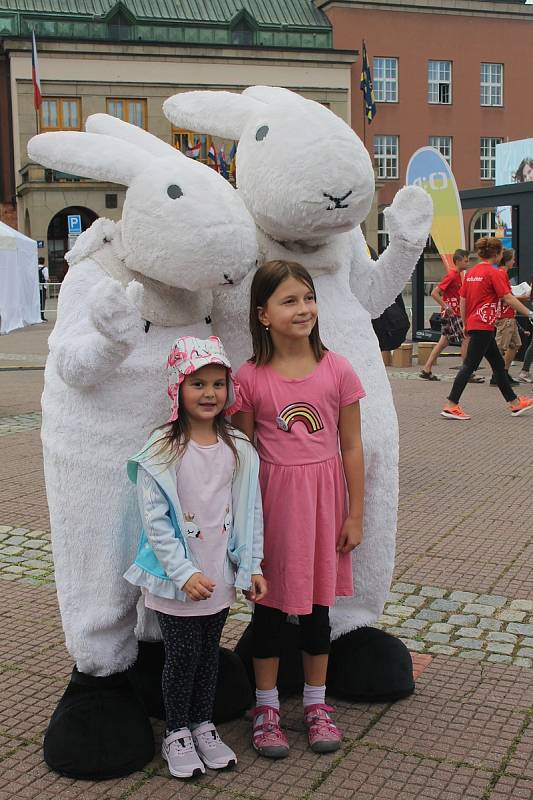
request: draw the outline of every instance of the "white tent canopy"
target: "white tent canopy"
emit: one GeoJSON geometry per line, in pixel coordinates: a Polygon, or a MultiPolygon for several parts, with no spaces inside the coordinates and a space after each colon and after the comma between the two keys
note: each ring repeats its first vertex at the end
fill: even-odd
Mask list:
{"type": "Polygon", "coordinates": [[[38,273],[37,244],[36,242],[0,221],[0,333],[6,333],[41,321],[38,273]]]}

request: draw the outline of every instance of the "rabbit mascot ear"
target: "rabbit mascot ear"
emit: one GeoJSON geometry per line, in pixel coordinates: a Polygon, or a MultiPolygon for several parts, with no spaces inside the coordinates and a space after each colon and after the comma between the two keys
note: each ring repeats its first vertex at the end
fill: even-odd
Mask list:
{"type": "Polygon", "coordinates": [[[130,124],[108,114],[99,113],[89,116],[86,121],[86,132],[107,135],[116,139],[126,141],[158,158],[163,158],[171,156],[178,157],[182,156],[179,150],[164,142],[138,126],[130,124]]]}
{"type": "Polygon", "coordinates": [[[264,108],[264,103],[251,97],[226,91],[195,91],[179,93],[167,99],[163,105],[163,111],[165,115],[173,124],[198,132],[238,140],[241,136],[248,121],[264,108]]]}
{"type": "Polygon", "coordinates": [[[146,153],[133,144],[119,141],[112,137],[80,132],[67,131],[42,133],[29,140],[28,147],[28,154],[32,160],[45,166],[61,170],[68,173],[129,186],[137,175],[146,169],[146,153]]]}

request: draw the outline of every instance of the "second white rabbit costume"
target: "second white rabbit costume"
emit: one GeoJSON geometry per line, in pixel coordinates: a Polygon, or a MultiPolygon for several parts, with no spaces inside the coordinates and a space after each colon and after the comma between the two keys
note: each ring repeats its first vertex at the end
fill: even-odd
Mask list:
{"type": "MultiPolygon", "coordinates": [[[[44,133],[29,141],[29,156],[46,167],[128,186],[121,223],[100,219],[80,237],[68,257],[70,269],[61,287],[56,325],[49,341],[50,352],[45,371],[42,434],[46,485],[50,516],[57,591],[67,646],[77,665],[70,686],[56,711],[45,742],[45,758],[54,769],[74,777],[109,777],[139,768],[150,758],[151,734],[144,709],[129,715],[122,685],[111,698],[118,678],[136,660],[137,589],[121,577],[135,556],[140,524],[134,488],[126,476],[125,461],[168,416],[165,365],[171,344],[183,332],[205,338],[211,333],[205,318],[210,312],[212,289],[230,280],[241,280],[256,260],[256,243],[253,223],[240,198],[220,175],[140,129],[102,114],[87,119],[88,132],[44,133]],[[77,703],[85,691],[87,700],[76,712],[67,704],[77,703]],[[101,691],[107,700],[91,698],[91,691],[101,691]],[[98,703],[109,706],[106,718],[98,703]]],[[[142,619],[138,629],[141,638],[150,636],[142,619]]]]}
{"type": "MultiPolygon", "coordinates": [[[[365,459],[365,511],[363,540],[353,557],[355,597],[338,599],[330,614],[333,640],[360,628],[376,623],[386,600],[393,571],[398,495],[398,427],[391,391],[370,318],[378,317],[404,287],[422,251],[431,227],[432,205],[429,196],[419,187],[402,188],[385,213],[391,242],[377,262],[372,262],[359,225],[367,217],[374,194],[374,175],[370,157],[353,130],[327,108],[286,89],[256,85],[239,94],[209,91],[180,93],[166,100],[163,111],[174,124],[199,132],[237,139],[237,188],[256,223],[260,263],[275,259],[298,261],[309,270],[316,285],[321,335],[327,346],[350,360],[368,396],[361,402],[361,420],[365,459]]],[[[248,275],[240,285],[217,291],[212,315],[215,332],[222,338],[235,368],[251,354],[247,320],[252,275],[248,275]]]]}

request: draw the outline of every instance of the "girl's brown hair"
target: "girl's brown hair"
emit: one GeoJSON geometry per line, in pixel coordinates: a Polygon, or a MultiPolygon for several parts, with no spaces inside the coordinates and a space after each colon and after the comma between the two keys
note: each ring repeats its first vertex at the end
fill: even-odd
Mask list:
{"type": "MultiPolygon", "coordinates": [[[[180,385],[179,392],[179,412],[178,419],[157,428],[152,433],[158,431],[162,435],[150,446],[150,457],[163,456],[162,464],[169,463],[183,454],[190,440],[190,422],[182,401],[180,385]]],[[[217,435],[232,451],[237,466],[239,462],[239,458],[234,438],[244,438],[239,432],[231,427],[226,418],[223,409],[213,420],[213,426],[217,435]]]]}
{"type": "Polygon", "coordinates": [[[505,264],[512,260],[515,255],[515,252],[513,248],[504,248],[503,251],[502,255],[501,264],[505,264]]]}
{"type": "Polygon", "coordinates": [[[475,242],[475,249],[479,256],[484,259],[487,259],[500,254],[502,252],[503,248],[501,240],[494,237],[482,237],[475,242]]]}
{"type": "MultiPolygon", "coordinates": [[[[272,295],[283,281],[291,277],[307,286],[316,298],[315,287],[311,276],[304,266],[298,263],[280,260],[273,260],[266,263],[257,270],[254,276],[251,287],[249,326],[252,338],[253,354],[250,360],[258,366],[269,364],[274,354],[273,344],[269,333],[259,320],[258,308],[265,306],[272,295]]],[[[318,320],[317,318],[309,337],[310,343],[317,362],[321,360],[327,350],[320,338],[318,320]]]]}

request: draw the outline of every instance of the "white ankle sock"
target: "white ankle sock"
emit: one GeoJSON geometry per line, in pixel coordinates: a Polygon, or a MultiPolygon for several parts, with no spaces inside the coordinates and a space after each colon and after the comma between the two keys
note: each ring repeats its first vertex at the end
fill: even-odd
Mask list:
{"type": "Polygon", "coordinates": [[[262,690],[256,689],[256,705],[261,706],[265,705],[273,707],[279,710],[280,707],[277,687],[272,688],[274,689],[268,690],[262,690]]]}
{"type": "Polygon", "coordinates": [[[310,705],[321,704],[325,704],[325,698],[326,686],[314,686],[304,683],[303,698],[303,704],[304,708],[310,705]]]}

